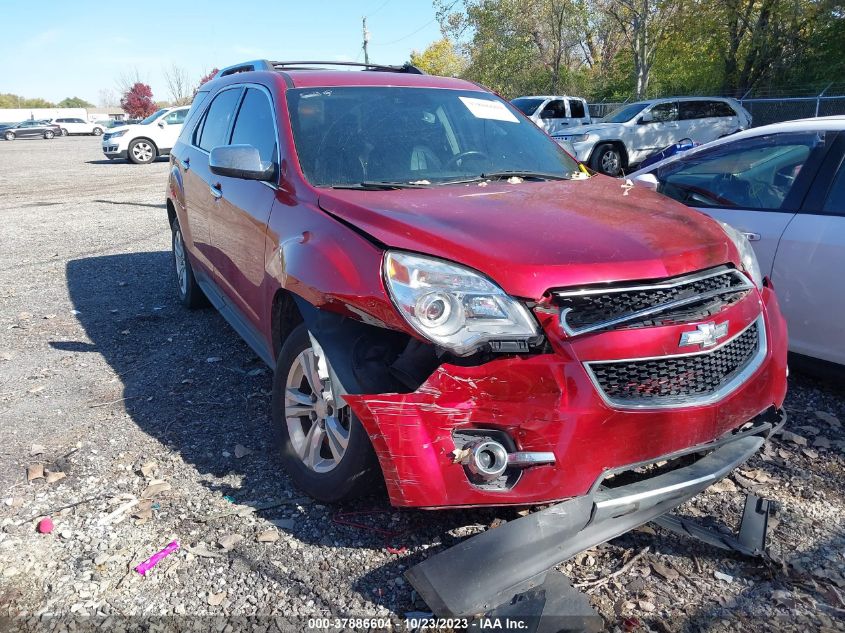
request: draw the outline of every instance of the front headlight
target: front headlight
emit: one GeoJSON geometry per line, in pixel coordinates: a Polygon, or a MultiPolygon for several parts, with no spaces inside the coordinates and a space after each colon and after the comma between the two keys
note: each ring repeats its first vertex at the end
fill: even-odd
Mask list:
{"type": "Polygon", "coordinates": [[[125,135],[128,130],[123,130],[111,133],[108,135],[110,139],[117,138],[122,136],[125,135]]]}
{"type": "Polygon", "coordinates": [[[570,142],[575,143],[585,142],[590,140],[590,133],[583,133],[585,134],[580,134],[569,136],[570,142]]]}
{"type": "Polygon", "coordinates": [[[720,223],[725,232],[735,245],[739,253],[743,269],[750,277],[759,290],[763,288],[763,278],[757,258],[750,243],[744,234],[728,224],[720,221],[720,223]]]}
{"type": "Polygon", "coordinates": [[[526,341],[538,335],[538,326],[528,309],[521,303],[508,295],[497,285],[470,269],[438,259],[402,252],[391,251],[386,253],[384,260],[384,275],[389,293],[396,307],[409,324],[425,338],[459,356],[469,355],[491,340],[526,341]]]}

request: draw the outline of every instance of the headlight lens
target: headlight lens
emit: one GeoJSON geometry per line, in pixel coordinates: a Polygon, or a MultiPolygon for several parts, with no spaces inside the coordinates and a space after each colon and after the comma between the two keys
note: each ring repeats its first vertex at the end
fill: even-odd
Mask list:
{"type": "Polygon", "coordinates": [[[470,269],[438,259],[402,252],[388,251],[384,260],[384,275],[391,298],[401,314],[413,328],[425,338],[457,355],[469,355],[490,340],[527,340],[538,335],[538,326],[530,312],[523,304],[509,296],[495,284],[470,269]]]}
{"type": "Polygon", "coordinates": [[[569,136],[570,142],[574,143],[578,143],[587,141],[591,138],[589,132],[584,134],[580,134],[569,136]]]}
{"type": "Polygon", "coordinates": [[[720,222],[728,237],[732,240],[739,252],[740,257],[743,269],[750,277],[759,290],[763,288],[763,278],[757,258],[750,243],[744,234],[728,224],[723,222],[720,222]]]}
{"type": "Polygon", "coordinates": [[[118,131],[108,134],[109,138],[116,138],[125,135],[128,130],[120,130],[122,131],[118,131]]]}

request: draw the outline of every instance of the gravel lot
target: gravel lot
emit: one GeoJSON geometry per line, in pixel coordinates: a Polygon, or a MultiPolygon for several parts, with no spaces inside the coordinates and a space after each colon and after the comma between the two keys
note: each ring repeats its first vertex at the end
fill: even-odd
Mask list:
{"type": "MultiPolygon", "coordinates": [[[[270,372],[212,309],[191,313],[178,306],[174,296],[164,198],[166,160],[144,167],[104,160],[95,137],[0,142],[0,512],[0,630],[52,628],[70,616],[110,616],[138,624],[141,618],[187,614],[218,616],[218,620],[170,619],[172,627],[201,623],[206,631],[239,616],[391,616],[398,624],[407,611],[421,610],[400,573],[434,551],[517,515],[515,510],[395,511],[381,494],[349,506],[329,507],[305,500],[280,471],[271,452],[268,429],[270,372]],[[175,539],[183,546],[143,578],[130,569],[175,539]],[[55,525],[52,534],[37,533],[38,519],[50,515],[55,525]],[[27,482],[27,468],[41,465],[47,476],[27,482]]],[[[682,508],[687,516],[723,518],[734,527],[742,509],[742,493],[750,489],[778,502],[767,560],[750,560],[647,527],[577,556],[561,568],[587,591],[609,630],[845,630],[845,555],[843,473],[845,394],[840,387],[793,375],[787,404],[790,434],[776,439],[749,466],[682,508]],[[639,558],[607,582],[600,580],[639,554],[639,558]]]]}

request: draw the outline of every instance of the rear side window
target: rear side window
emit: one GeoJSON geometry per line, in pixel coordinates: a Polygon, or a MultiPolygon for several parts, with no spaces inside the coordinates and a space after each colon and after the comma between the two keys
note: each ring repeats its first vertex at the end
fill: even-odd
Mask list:
{"type": "Polygon", "coordinates": [[[273,119],[273,111],[269,99],[262,91],[249,87],[241,104],[233,131],[231,144],[249,144],[258,149],[262,161],[276,163],[276,134],[273,119]]]}
{"type": "Polygon", "coordinates": [[[710,114],[710,109],[708,104],[713,102],[697,101],[681,101],[679,107],[679,118],[682,120],[705,118],[717,115],[714,114],[710,114]]]}
{"type": "Polygon", "coordinates": [[[562,100],[553,100],[544,107],[540,114],[540,118],[548,119],[567,118],[565,102],[562,100]]]}
{"type": "Polygon", "coordinates": [[[202,149],[209,152],[215,147],[228,144],[227,136],[242,89],[230,89],[222,92],[215,97],[206,113],[203,121],[197,129],[195,140],[196,145],[202,149]]]}
{"type": "Polygon", "coordinates": [[[576,118],[582,118],[586,117],[585,109],[583,101],[577,100],[570,100],[569,104],[570,106],[571,117],[576,118]]]}
{"type": "Polygon", "coordinates": [[[734,117],[738,115],[734,110],[728,103],[720,101],[715,101],[710,103],[712,104],[712,109],[713,113],[709,116],[720,117],[734,117]]]}
{"type": "Polygon", "coordinates": [[[660,192],[681,202],[696,207],[731,208],[753,210],[787,210],[795,206],[789,196],[805,164],[825,142],[825,132],[801,132],[768,135],[740,140],[692,154],[681,160],[665,165],[657,170],[660,192]]]}

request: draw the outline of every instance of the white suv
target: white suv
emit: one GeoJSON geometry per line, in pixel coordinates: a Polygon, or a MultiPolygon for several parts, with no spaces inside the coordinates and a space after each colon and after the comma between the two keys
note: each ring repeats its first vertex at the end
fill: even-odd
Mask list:
{"type": "Polygon", "coordinates": [[[137,164],[146,164],[152,162],[156,157],[168,155],[182,130],[189,106],[166,108],[158,111],[136,124],[113,128],[102,136],[102,151],[108,159],[123,158],[137,164]]]}
{"type": "Polygon", "coordinates": [[[62,136],[67,136],[70,134],[79,134],[99,136],[103,134],[104,130],[104,126],[98,123],[88,122],[81,118],[54,118],[46,120],[48,123],[58,125],[61,129],[62,136]]]}
{"type": "Polygon", "coordinates": [[[537,125],[551,135],[560,133],[568,127],[589,124],[591,120],[587,101],[581,98],[563,95],[559,96],[525,96],[514,99],[512,103],[537,125]]]}
{"type": "Polygon", "coordinates": [[[569,128],[552,136],[579,160],[589,164],[591,168],[602,173],[615,176],[640,162],[650,155],[684,139],[689,139],[697,143],[705,143],[751,127],[751,116],[735,99],[707,97],[683,97],[658,99],[623,105],[598,122],[591,125],[569,128]]]}

